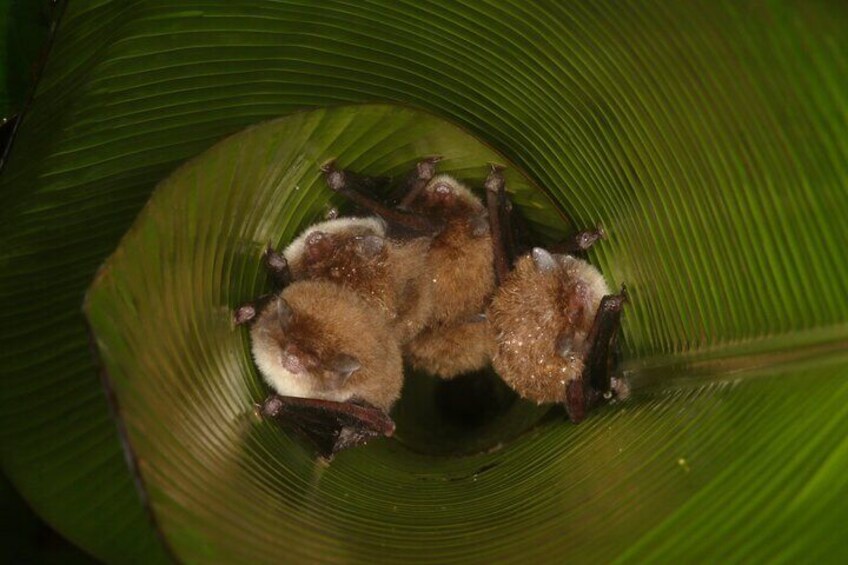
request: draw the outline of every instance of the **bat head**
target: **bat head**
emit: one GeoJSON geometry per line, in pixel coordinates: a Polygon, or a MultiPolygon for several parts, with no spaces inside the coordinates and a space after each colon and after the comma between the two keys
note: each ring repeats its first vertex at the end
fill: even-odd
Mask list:
{"type": "Polygon", "coordinates": [[[346,256],[356,257],[351,251],[361,253],[363,262],[373,260],[379,253],[386,234],[385,222],[375,217],[356,218],[346,217],[318,223],[309,227],[290,243],[283,253],[291,270],[295,280],[313,276],[316,270],[321,271],[346,256]],[[344,247],[349,240],[354,240],[349,247],[344,247]]]}
{"type": "Polygon", "coordinates": [[[412,205],[413,209],[432,215],[438,215],[444,218],[457,217],[465,217],[472,218],[485,212],[485,208],[479,198],[467,187],[452,177],[443,174],[436,176],[429,181],[412,205]]]}
{"type": "Polygon", "coordinates": [[[267,383],[280,395],[322,399],[342,402],[357,398],[387,410],[399,395],[402,379],[402,363],[398,344],[391,334],[383,316],[351,290],[325,281],[300,281],[292,284],[266,306],[251,328],[252,350],[258,367],[267,383]]]}

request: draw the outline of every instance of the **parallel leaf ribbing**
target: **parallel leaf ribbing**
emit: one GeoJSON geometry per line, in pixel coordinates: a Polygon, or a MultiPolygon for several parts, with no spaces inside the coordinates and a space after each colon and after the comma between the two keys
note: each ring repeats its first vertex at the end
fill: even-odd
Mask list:
{"type": "MultiPolygon", "coordinates": [[[[541,233],[552,238],[566,229],[603,223],[611,237],[592,257],[615,284],[628,282],[634,301],[624,323],[629,359],[720,352],[844,325],[848,319],[848,223],[848,88],[848,13],[843,6],[791,1],[609,4],[516,0],[493,1],[201,0],[102,0],[69,3],[51,58],[0,184],[0,421],[3,467],[33,505],[64,533],[103,558],[119,559],[131,548],[152,548],[88,354],[80,302],[99,265],[111,253],[158,183],[184,161],[248,125],[307,108],[385,101],[420,108],[463,127],[500,152],[544,192],[523,192],[517,202],[541,233]],[[570,222],[552,213],[548,200],[554,200],[570,222]],[[126,533],[109,528],[129,515],[126,533]]],[[[542,535],[531,526],[561,515],[581,518],[569,523],[588,540],[595,530],[579,529],[604,514],[597,506],[571,506],[567,494],[549,515],[516,499],[500,519],[529,520],[530,528],[493,546],[491,557],[531,541],[541,554],[557,547],[561,539],[542,535]]],[[[796,424],[776,407],[789,385],[775,379],[755,398],[736,389],[722,392],[725,403],[744,411],[743,399],[763,403],[763,421],[812,430],[843,421],[823,409],[798,412],[796,424]]],[[[572,464],[595,446],[579,439],[591,436],[589,425],[575,431],[552,430],[547,438],[578,442],[568,454],[548,443],[538,466],[572,464]]],[[[293,211],[281,240],[309,218],[316,196],[305,191],[286,203],[293,211]]],[[[739,431],[740,447],[724,461],[737,460],[756,447],[781,449],[779,441],[761,440],[754,429],[739,431]]],[[[842,398],[836,372],[812,385],[815,399],[842,398]]],[[[234,288],[253,285],[252,263],[246,259],[229,267],[234,288]]],[[[379,169],[385,146],[353,148],[364,165],[379,169]]],[[[446,536],[457,557],[474,558],[457,524],[446,536]]],[[[632,439],[649,455],[674,439],[646,434],[632,439]]],[[[623,522],[643,514],[621,514],[618,495],[598,495],[623,522]]],[[[195,268],[214,270],[222,259],[218,252],[196,258],[195,268]]],[[[235,411],[231,390],[221,383],[214,402],[235,411]]],[[[197,241],[207,242],[218,227],[198,220],[197,241]]],[[[659,400],[655,408],[676,415],[682,399],[659,400]]],[[[272,435],[261,435],[256,449],[280,453],[272,435]]],[[[431,547],[435,537],[418,538],[400,527],[410,544],[431,547]]],[[[365,558],[381,547],[366,540],[353,555],[365,558]]],[[[754,535],[750,557],[763,557],[765,540],[754,535]]],[[[351,549],[315,543],[340,560],[351,549]]],[[[187,317],[183,297],[172,296],[167,304],[187,317]]],[[[683,505],[681,492],[652,504],[683,505]]],[[[386,506],[361,521],[375,528],[386,506]]],[[[720,423],[704,416],[704,430],[721,432],[720,423]]],[[[811,532],[799,547],[824,547],[811,532]]],[[[412,481],[394,492],[397,500],[414,490],[412,481]]],[[[202,346],[189,354],[195,362],[210,354],[202,346]]],[[[197,406],[204,399],[195,394],[179,399],[197,406]]],[[[355,539],[355,530],[345,530],[332,539],[355,539]]],[[[236,240],[237,225],[219,237],[236,240]]],[[[659,552],[671,558],[682,543],[659,552]]],[[[595,477],[587,462],[581,481],[595,477]]],[[[538,477],[531,492],[549,483],[538,477]]],[[[256,210],[239,210],[247,222],[256,210]]],[[[210,429],[209,442],[224,441],[210,429]]],[[[154,268],[167,270],[170,256],[154,268]]],[[[180,487],[166,493],[178,500],[180,487]]]]}

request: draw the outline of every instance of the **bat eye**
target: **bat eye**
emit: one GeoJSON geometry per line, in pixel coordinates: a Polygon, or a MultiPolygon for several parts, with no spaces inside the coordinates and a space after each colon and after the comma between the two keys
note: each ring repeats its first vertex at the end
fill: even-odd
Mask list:
{"type": "Polygon", "coordinates": [[[551,272],[557,267],[557,263],[554,257],[547,251],[541,248],[537,247],[532,250],[532,258],[537,269],[541,272],[546,273],[551,272]]]}

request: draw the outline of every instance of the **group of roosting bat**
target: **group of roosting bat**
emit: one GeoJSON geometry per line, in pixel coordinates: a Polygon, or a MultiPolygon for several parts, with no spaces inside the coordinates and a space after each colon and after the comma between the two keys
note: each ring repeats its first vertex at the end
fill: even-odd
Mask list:
{"type": "Polygon", "coordinates": [[[374,200],[367,191],[377,180],[338,168],[332,161],[322,167],[327,185],[373,215],[336,218],[309,227],[281,253],[268,248],[263,261],[279,289],[235,310],[236,324],[249,324],[253,355],[258,369],[274,392],[259,408],[262,415],[285,421],[312,440],[324,457],[395,430],[389,412],[401,393],[404,361],[414,368],[447,379],[492,365],[499,376],[521,396],[539,403],[563,403],[571,420],[578,423],[592,406],[619,393],[620,383],[611,377],[616,337],[626,293],[612,294],[599,271],[579,256],[604,234],[600,230],[583,232],[548,251],[537,247],[519,257],[516,252],[504,179],[500,167],[493,166],[485,182],[486,204],[464,185],[448,175],[436,175],[436,157],[421,161],[403,183],[404,194],[395,207],[374,200]]]}

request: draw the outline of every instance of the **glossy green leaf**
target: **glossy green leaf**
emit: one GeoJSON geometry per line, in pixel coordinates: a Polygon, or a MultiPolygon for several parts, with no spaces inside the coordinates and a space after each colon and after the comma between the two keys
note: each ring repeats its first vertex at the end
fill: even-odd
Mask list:
{"type": "MultiPolygon", "coordinates": [[[[634,300],[625,318],[626,364],[637,392],[630,403],[604,411],[577,428],[547,416],[526,435],[504,434],[504,446],[491,454],[457,457],[413,451],[402,438],[345,454],[323,472],[277,430],[251,421],[246,403],[262,395],[241,343],[224,352],[201,340],[148,343],[169,356],[140,359],[130,349],[109,351],[131,436],[135,438],[156,516],[171,547],[186,560],[309,557],[331,560],[401,559],[422,561],[516,559],[526,552],[545,559],[834,557],[844,550],[845,361],[797,364],[798,359],[845,349],[848,326],[848,224],[848,88],[848,12],[840,3],[736,2],[603,4],[543,2],[386,2],[202,1],[96,1],[69,5],[48,67],[2,179],[0,296],[2,300],[2,464],[33,506],[64,533],[104,559],[118,560],[128,553],[162,557],[132,487],[89,355],[80,304],[99,264],[118,247],[102,288],[124,289],[101,305],[115,320],[130,296],[140,313],[151,311],[155,296],[133,272],[181,280],[200,267],[220,275],[231,253],[228,274],[156,299],[182,327],[259,289],[256,240],[236,253],[233,244],[267,216],[281,219],[260,233],[280,243],[320,213],[322,192],[314,181],[274,207],[247,207],[228,220],[231,228],[211,246],[209,234],[221,227],[199,213],[225,199],[162,211],[160,230],[137,228],[117,245],[159,181],[230,132],[305,108],[378,101],[417,107],[466,129],[530,179],[519,204],[546,239],[573,227],[602,223],[611,237],[592,258],[613,283],[627,282],[634,300]],[[198,244],[162,258],[162,248],[150,246],[130,265],[128,248],[181,234],[198,244]],[[207,381],[191,368],[218,368],[233,380],[207,381]],[[145,380],[139,375],[166,362],[182,368],[145,380]],[[243,415],[239,434],[234,423],[208,416],[243,415]]],[[[389,125],[337,146],[365,117],[356,112],[344,127],[316,134],[317,147],[339,153],[364,170],[396,172],[416,159],[419,147],[398,147],[389,125]]],[[[287,148],[288,168],[265,167],[265,179],[303,173],[318,151],[307,144],[287,148]]],[[[126,343],[140,328],[108,325],[91,312],[101,343],[126,343]]],[[[244,157],[256,167],[286,140],[244,157]]]]}

